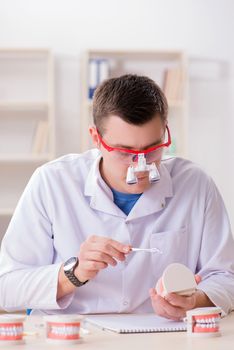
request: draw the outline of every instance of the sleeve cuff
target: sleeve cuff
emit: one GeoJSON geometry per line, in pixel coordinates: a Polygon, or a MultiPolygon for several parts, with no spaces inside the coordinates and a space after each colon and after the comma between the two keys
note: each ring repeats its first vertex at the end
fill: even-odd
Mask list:
{"type": "Polygon", "coordinates": [[[216,286],[218,285],[212,281],[209,281],[209,283],[205,283],[205,280],[204,282],[200,282],[198,286],[198,290],[200,290],[204,292],[208,297],[214,305],[220,307],[222,310],[222,316],[226,316],[231,310],[232,309],[230,305],[228,296],[226,292],[223,288],[221,290],[220,286],[216,286]]]}

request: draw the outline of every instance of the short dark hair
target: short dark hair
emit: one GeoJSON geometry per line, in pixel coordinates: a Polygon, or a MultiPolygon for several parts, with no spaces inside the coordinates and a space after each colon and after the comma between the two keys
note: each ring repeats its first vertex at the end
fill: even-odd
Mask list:
{"type": "Polygon", "coordinates": [[[115,78],[110,78],[101,83],[99,87],[96,89],[93,100],[93,117],[95,125],[101,134],[104,133],[104,122],[110,115],[116,115],[130,124],[142,125],[151,120],[156,116],[159,116],[164,123],[167,120],[168,108],[166,97],[160,87],[151,79],[145,76],[140,76],[132,74],[128,74],[115,78]]]}

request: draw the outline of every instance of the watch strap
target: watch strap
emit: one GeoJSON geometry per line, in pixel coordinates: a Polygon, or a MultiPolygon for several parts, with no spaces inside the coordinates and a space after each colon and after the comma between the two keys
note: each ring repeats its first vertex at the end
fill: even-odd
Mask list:
{"type": "Polygon", "coordinates": [[[76,277],[74,272],[79,263],[79,261],[77,257],[77,262],[73,268],[69,270],[64,270],[64,272],[66,276],[69,280],[74,286],[78,287],[82,286],[88,282],[88,280],[87,280],[83,282],[82,282],[76,277]]]}

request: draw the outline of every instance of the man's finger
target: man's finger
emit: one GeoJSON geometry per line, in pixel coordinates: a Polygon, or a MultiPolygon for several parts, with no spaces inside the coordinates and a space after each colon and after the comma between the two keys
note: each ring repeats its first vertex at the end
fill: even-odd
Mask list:
{"type": "MultiPolygon", "coordinates": [[[[121,261],[125,260],[125,253],[117,249],[116,248],[110,240],[109,241],[101,242],[97,242],[93,244],[92,245],[90,248],[91,251],[97,251],[102,252],[108,255],[121,261]]],[[[122,249],[123,251],[123,248],[122,249]]]]}
{"type": "Polygon", "coordinates": [[[103,262],[109,265],[116,266],[117,264],[116,260],[114,259],[109,255],[99,251],[88,251],[83,254],[83,259],[86,260],[92,260],[96,261],[103,262]]]}
{"type": "Polygon", "coordinates": [[[190,296],[185,296],[179,295],[175,293],[170,293],[165,296],[165,300],[167,300],[171,305],[182,308],[187,310],[193,308],[195,304],[194,294],[190,296]]]}
{"type": "Polygon", "coordinates": [[[177,321],[181,319],[185,315],[185,311],[182,309],[181,308],[170,305],[164,298],[157,294],[155,290],[153,288],[149,291],[153,307],[156,313],[157,314],[162,317],[164,317],[177,321]]]}

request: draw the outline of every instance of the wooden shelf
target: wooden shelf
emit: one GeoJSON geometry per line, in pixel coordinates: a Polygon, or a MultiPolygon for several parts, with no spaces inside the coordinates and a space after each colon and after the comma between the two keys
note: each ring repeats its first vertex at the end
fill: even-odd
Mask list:
{"type": "MultiPolygon", "coordinates": [[[[48,110],[49,106],[47,102],[14,102],[16,101],[8,102],[1,102],[0,100],[0,112],[3,111],[46,111],[48,110]]],[[[1,112],[0,115],[1,117],[1,112]]]]}
{"type": "Polygon", "coordinates": [[[10,218],[14,211],[14,207],[18,201],[26,185],[36,168],[44,163],[53,159],[55,155],[55,133],[54,110],[54,65],[52,53],[48,49],[20,48],[0,48],[0,89],[1,93],[0,104],[0,188],[1,197],[0,218],[0,238],[6,227],[6,222],[10,218]]]}
{"type": "Polygon", "coordinates": [[[18,163],[22,162],[23,163],[27,162],[38,163],[45,162],[50,160],[54,157],[53,156],[49,154],[33,155],[21,154],[23,155],[13,154],[0,154],[0,163],[11,163],[13,162],[18,163]]]}
{"type": "Polygon", "coordinates": [[[47,58],[50,54],[51,56],[50,50],[47,48],[10,48],[4,47],[6,48],[1,48],[0,51],[1,55],[0,60],[3,59],[17,59],[21,58],[25,60],[37,59],[41,59],[47,58]]]}
{"type": "Polygon", "coordinates": [[[99,49],[101,50],[89,50],[88,49],[87,54],[90,58],[94,57],[95,58],[104,58],[106,57],[120,60],[118,59],[128,60],[126,59],[135,60],[151,60],[155,61],[156,57],[159,60],[165,60],[163,61],[169,60],[184,59],[184,54],[182,51],[172,50],[173,51],[167,50],[115,50],[110,51],[103,49],[99,49]]]}
{"type": "Polygon", "coordinates": [[[5,217],[9,216],[13,216],[12,215],[14,211],[14,208],[0,208],[0,216],[7,216],[5,217]]]}

